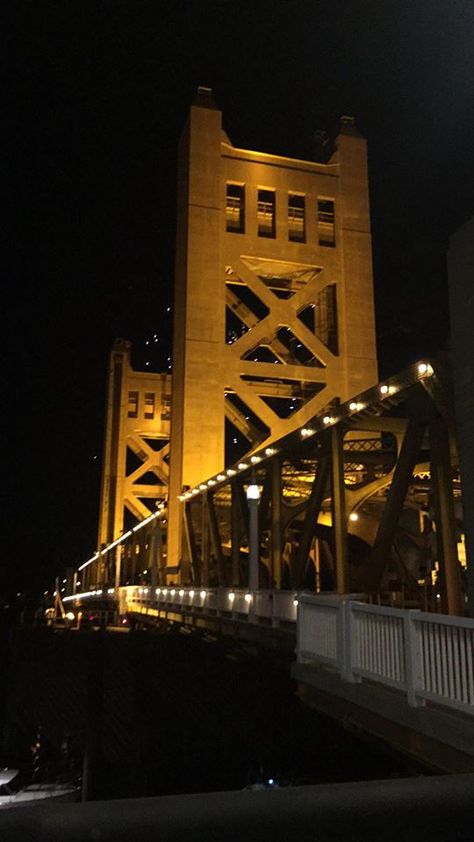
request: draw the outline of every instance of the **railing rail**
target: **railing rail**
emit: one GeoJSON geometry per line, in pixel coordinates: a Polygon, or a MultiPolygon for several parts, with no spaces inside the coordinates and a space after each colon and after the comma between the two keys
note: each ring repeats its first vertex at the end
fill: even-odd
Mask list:
{"type": "Polygon", "coordinates": [[[255,591],[239,588],[211,588],[170,586],[153,588],[149,586],[126,586],[119,589],[120,614],[148,607],[165,612],[176,612],[225,616],[235,620],[247,620],[277,626],[282,622],[296,624],[298,599],[298,593],[294,591],[260,590],[255,591]]]}
{"type": "Polygon", "coordinates": [[[474,619],[431,614],[415,610],[405,610],[364,604],[348,599],[301,594],[298,613],[297,656],[300,662],[316,661],[330,664],[338,669],[341,676],[345,681],[358,682],[364,679],[390,686],[404,691],[411,706],[424,705],[427,700],[474,715],[474,619]]]}

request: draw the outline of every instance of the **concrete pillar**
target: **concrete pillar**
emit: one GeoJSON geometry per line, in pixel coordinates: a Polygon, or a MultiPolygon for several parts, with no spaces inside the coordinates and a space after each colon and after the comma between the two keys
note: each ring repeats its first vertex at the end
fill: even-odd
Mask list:
{"type": "Polygon", "coordinates": [[[373,284],[371,238],[367,159],[367,143],[355,128],[353,119],[342,117],[341,129],[337,139],[337,152],[332,160],[340,164],[339,195],[335,208],[336,224],[336,238],[342,241],[342,273],[337,287],[338,331],[339,353],[345,360],[345,393],[340,396],[344,400],[376,383],[378,379],[376,349],[375,318],[373,299],[373,284]]]}
{"type": "Polygon", "coordinates": [[[173,351],[173,376],[167,566],[169,575],[176,575],[181,556],[182,506],[178,499],[184,484],[192,487],[223,468],[224,460],[224,391],[221,373],[225,330],[225,291],[219,263],[220,207],[221,115],[207,95],[202,93],[191,108],[187,125],[181,139],[179,157],[179,177],[173,351]]]}

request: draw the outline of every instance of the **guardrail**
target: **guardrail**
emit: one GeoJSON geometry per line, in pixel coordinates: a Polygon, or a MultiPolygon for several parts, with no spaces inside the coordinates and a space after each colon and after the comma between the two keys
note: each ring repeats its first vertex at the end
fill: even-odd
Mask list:
{"type": "Polygon", "coordinates": [[[324,597],[302,594],[299,601],[297,636],[297,656],[300,663],[315,661],[333,665],[344,681],[359,682],[364,679],[383,684],[405,691],[410,706],[424,705],[427,700],[474,715],[474,619],[433,614],[414,610],[404,610],[370,605],[335,597],[324,597]]]}
{"type": "Polygon", "coordinates": [[[277,626],[282,622],[296,624],[299,594],[294,591],[263,590],[251,591],[245,589],[188,587],[171,586],[153,588],[149,586],[127,586],[119,588],[119,609],[121,614],[147,607],[166,612],[179,612],[198,615],[226,616],[230,619],[261,623],[277,626]]]}

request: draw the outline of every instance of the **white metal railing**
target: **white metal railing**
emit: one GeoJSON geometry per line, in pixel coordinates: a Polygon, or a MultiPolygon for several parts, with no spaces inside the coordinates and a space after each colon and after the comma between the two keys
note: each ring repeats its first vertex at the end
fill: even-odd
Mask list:
{"type": "Polygon", "coordinates": [[[366,679],[404,690],[411,706],[422,705],[428,700],[469,713],[474,715],[474,619],[425,613],[417,610],[405,610],[369,605],[349,599],[302,594],[299,601],[297,636],[297,657],[300,662],[316,661],[331,664],[336,667],[344,680],[356,682],[366,679]]]}
{"type": "Polygon", "coordinates": [[[170,586],[153,588],[149,586],[131,586],[121,587],[119,591],[119,609],[121,614],[131,611],[138,611],[150,608],[165,612],[177,611],[183,613],[228,616],[233,619],[245,619],[257,622],[262,621],[275,626],[282,622],[296,623],[297,616],[298,594],[294,591],[260,590],[252,592],[246,589],[189,587],[170,586]]]}

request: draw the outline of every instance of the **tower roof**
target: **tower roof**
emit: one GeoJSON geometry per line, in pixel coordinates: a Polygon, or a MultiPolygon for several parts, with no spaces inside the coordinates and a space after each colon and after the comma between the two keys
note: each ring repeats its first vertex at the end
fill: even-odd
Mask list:
{"type": "Polygon", "coordinates": [[[193,101],[193,105],[198,107],[205,108],[212,110],[219,110],[213,98],[212,88],[204,86],[198,86],[197,91],[195,97],[193,101]]]}

